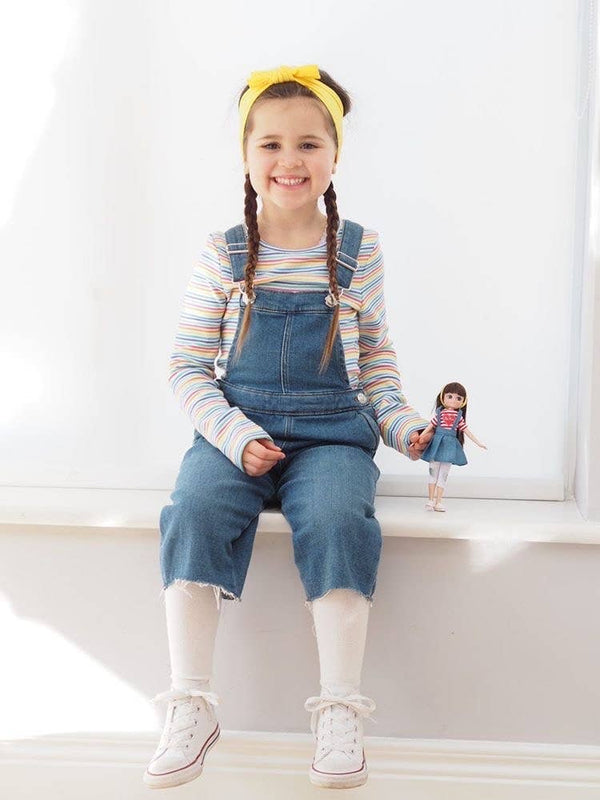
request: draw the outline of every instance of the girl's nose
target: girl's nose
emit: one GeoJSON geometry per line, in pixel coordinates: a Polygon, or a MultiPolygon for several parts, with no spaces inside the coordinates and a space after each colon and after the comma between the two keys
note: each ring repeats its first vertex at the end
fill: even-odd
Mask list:
{"type": "Polygon", "coordinates": [[[279,162],[281,166],[286,168],[300,165],[302,163],[302,159],[297,156],[289,156],[281,155],[279,162]]]}

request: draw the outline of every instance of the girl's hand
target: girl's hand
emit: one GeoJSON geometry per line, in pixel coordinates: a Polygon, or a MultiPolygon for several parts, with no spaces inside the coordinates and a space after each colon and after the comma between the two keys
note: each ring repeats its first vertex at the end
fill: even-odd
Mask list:
{"type": "Polygon", "coordinates": [[[244,448],[242,455],[242,464],[246,473],[252,476],[261,476],[270,470],[274,464],[286,456],[283,451],[269,439],[263,438],[261,439],[251,440],[244,448]]]}
{"type": "Polygon", "coordinates": [[[487,450],[488,449],[486,445],[482,443],[479,443],[478,441],[479,446],[482,448],[487,450]]]}
{"type": "Polygon", "coordinates": [[[433,432],[427,432],[427,428],[420,431],[414,431],[409,438],[409,456],[411,460],[416,460],[420,459],[428,443],[433,437],[433,432]]]}

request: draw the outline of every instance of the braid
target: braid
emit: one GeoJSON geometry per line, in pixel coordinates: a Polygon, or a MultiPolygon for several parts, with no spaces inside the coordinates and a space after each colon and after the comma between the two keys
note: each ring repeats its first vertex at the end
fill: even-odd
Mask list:
{"type": "MultiPolygon", "coordinates": [[[[244,208],[245,220],[248,231],[248,257],[244,275],[244,291],[250,301],[255,300],[254,283],[254,277],[258,261],[258,254],[260,237],[257,220],[257,194],[252,186],[248,173],[245,182],[245,199],[244,208]]],[[[233,364],[238,360],[249,326],[252,306],[252,302],[246,303],[241,327],[232,361],[233,364]]]]}
{"type": "Polygon", "coordinates": [[[323,372],[329,363],[333,347],[338,330],[340,305],[339,301],[340,293],[337,281],[337,233],[339,225],[339,217],[333,183],[330,184],[324,195],[324,199],[327,216],[326,241],[327,247],[327,263],[330,292],[338,302],[334,306],[331,322],[320,364],[319,372],[323,372]]]}

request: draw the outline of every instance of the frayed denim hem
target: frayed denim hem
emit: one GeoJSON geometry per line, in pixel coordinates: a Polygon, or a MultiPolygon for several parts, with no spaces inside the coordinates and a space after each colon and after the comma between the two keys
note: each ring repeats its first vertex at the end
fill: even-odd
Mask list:
{"type": "Polygon", "coordinates": [[[320,599],[327,596],[330,592],[339,589],[344,589],[358,593],[366,599],[370,607],[372,607],[374,600],[374,594],[369,595],[362,592],[352,587],[339,586],[341,587],[333,587],[320,596],[305,600],[304,605],[312,614],[312,603],[316,600],[320,599]]]}
{"type": "Polygon", "coordinates": [[[184,592],[186,590],[186,586],[191,583],[200,586],[212,587],[214,593],[217,609],[220,609],[222,599],[232,600],[236,602],[241,602],[241,598],[228,590],[221,586],[205,582],[176,578],[171,581],[170,583],[163,586],[160,592],[160,596],[164,599],[164,593],[169,586],[175,584],[181,586],[184,592]]]}

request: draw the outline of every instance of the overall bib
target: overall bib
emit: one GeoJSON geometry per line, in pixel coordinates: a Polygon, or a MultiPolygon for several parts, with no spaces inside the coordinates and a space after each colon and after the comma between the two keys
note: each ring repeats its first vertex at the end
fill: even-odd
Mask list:
{"type": "MultiPolygon", "coordinates": [[[[294,557],[308,602],[336,588],[354,589],[372,602],[381,547],[381,533],[374,506],[376,484],[380,473],[373,459],[381,437],[373,408],[362,389],[351,389],[339,329],[327,369],[320,375],[318,369],[333,309],[326,302],[329,290],[277,290],[260,285],[255,287],[249,330],[238,362],[232,362],[246,305],[244,295],[240,293],[240,313],[224,376],[216,382],[227,400],[268,433],[287,456],[261,476],[249,476],[195,430],[193,446],[185,453],[171,501],[160,513],[161,565],[164,589],[177,578],[220,587],[222,597],[239,600],[245,581],[260,513],[266,505],[279,505],[291,528],[294,557]]],[[[345,219],[338,255],[337,279],[340,287],[350,287],[362,238],[362,227],[345,219]]],[[[235,282],[243,282],[247,251],[244,225],[235,226],[225,233],[235,282]]]]}
{"type": "Polygon", "coordinates": [[[441,427],[441,409],[437,410],[437,423],[434,435],[428,445],[425,449],[421,458],[429,462],[433,461],[458,465],[467,465],[467,460],[463,448],[457,437],[457,428],[459,423],[462,418],[462,413],[459,409],[451,429],[441,427]]]}

